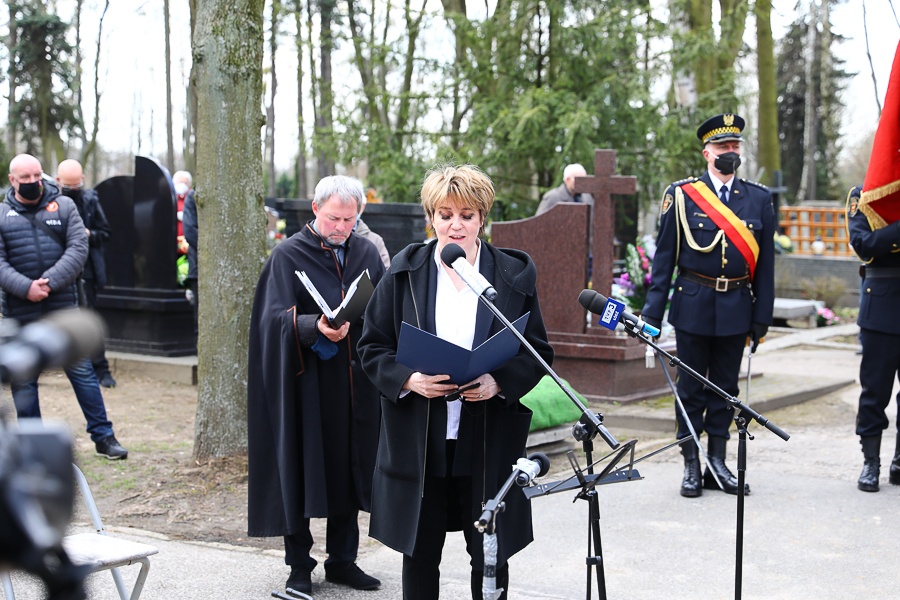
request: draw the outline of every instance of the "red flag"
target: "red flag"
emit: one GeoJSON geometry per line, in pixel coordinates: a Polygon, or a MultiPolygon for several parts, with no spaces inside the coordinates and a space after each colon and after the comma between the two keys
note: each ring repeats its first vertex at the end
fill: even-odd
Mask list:
{"type": "Polygon", "coordinates": [[[863,187],[860,203],[860,208],[868,218],[873,228],[879,228],[900,220],[900,44],[898,44],[887,89],[885,102],[876,132],[863,187]]]}

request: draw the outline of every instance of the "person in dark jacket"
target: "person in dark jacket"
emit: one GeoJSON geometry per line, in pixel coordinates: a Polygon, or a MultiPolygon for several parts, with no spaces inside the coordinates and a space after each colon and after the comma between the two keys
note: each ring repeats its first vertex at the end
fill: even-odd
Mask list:
{"type": "MultiPolygon", "coordinates": [[[[74,159],[67,159],[58,164],[56,179],[62,194],[73,200],[84,223],[89,245],[88,257],[81,277],[84,295],[81,303],[88,308],[95,309],[98,290],[102,289],[106,283],[105,248],[110,238],[111,230],[102,208],[96,191],[84,187],[84,179],[82,165],[74,159]]],[[[98,354],[92,358],[92,365],[101,386],[108,388],[115,387],[116,382],[110,371],[110,366],[102,347],[98,354]]]]}
{"type": "Polygon", "coordinates": [[[356,347],[362,328],[361,322],[346,322],[335,330],[296,274],[304,271],[330,308],[338,307],[349,285],[367,269],[373,283],[380,281],[385,269],[373,244],[351,232],[361,208],[363,184],[346,176],[325,177],[316,186],[312,209],[316,219],[274,248],[263,269],[256,289],[251,318],[248,373],[248,453],[249,457],[248,532],[252,537],[284,536],[286,563],[292,569],[286,585],[287,593],[310,594],[312,587],[311,574],[317,563],[310,555],[313,543],[309,527],[311,518],[327,518],[325,579],[362,590],[378,589],[380,582],[362,571],[356,564],[359,539],[358,511],[370,509],[371,484],[379,423],[378,393],[361,369],[356,347]]]}
{"type": "Polygon", "coordinates": [[[566,166],[563,173],[563,183],[559,186],[550,190],[544,194],[540,203],[536,211],[535,216],[543,214],[561,202],[566,202],[585,203],[593,206],[594,201],[593,196],[588,193],[574,193],[574,181],[576,177],[583,177],[587,175],[585,168],[580,164],[575,163],[566,166]]]}
{"type": "MultiPolygon", "coordinates": [[[[659,329],[672,291],[668,320],[675,329],[678,358],[705,377],[732,396],[737,396],[739,373],[747,337],[751,338],[753,352],[771,324],[774,304],[774,248],[775,218],[771,193],[763,186],[734,176],[739,165],[744,121],[739,115],[721,114],[708,119],[696,130],[708,169],[700,178],[690,178],[671,184],[664,193],[650,286],[642,312],[644,320],[659,329]],[[671,282],[677,266],[677,280],[671,282]]],[[[701,483],[699,451],[694,443],[681,444],[685,467],[680,493],[686,497],[699,497],[704,489],[719,489],[716,476],[727,494],[738,494],[737,479],[725,464],[726,445],[734,412],[725,400],[691,376],[679,371],[676,388],[695,433],[707,432],[709,461],[701,483]]],[[[680,440],[692,434],[680,410],[676,409],[677,436],[680,440]]]]}
{"type": "MultiPolygon", "coordinates": [[[[461,245],[468,261],[497,289],[496,306],[511,322],[530,312],[524,336],[546,362],[552,362],[553,353],[547,339],[536,290],[537,271],[530,257],[522,251],[495,248],[479,238],[495,197],[491,180],[473,165],[436,169],[428,174],[421,189],[422,205],[436,234],[436,243],[412,243],[398,254],[367,307],[359,349],[364,370],[381,392],[382,419],[373,489],[369,535],[403,554],[403,599],[428,600],[438,598],[441,555],[447,530],[463,530],[471,563],[471,597],[482,598],[484,564],[481,534],[476,534],[473,524],[481,515],[483,504],[499,492],[517,459],[523,458],[532,412],[519,401],[543,377],[543,368],[524,347],[504,365],[465,384],[449,383],[447,374],[418,372],[396,361],[401,323],[405,322],[465,348],[475,348],[504,327],[457,274],[441,261],[441,250],[449,244],[461,245]],[[443,398],[471,384],[479,384],[451,402],[443,398]]],[[[506,508],[498,518],[496,588],[508,590],[508,559],[532,541],[531,507],[522,493],[512,493],[505,496],[506,508]]]]}
{"type": "Polygon", "coordinates": [[[199,298],[198,289],[198,224],[195,191],[192,187],[192,175],[186,171],[177,171],[172,177],[177,199],[179,226],[179,245],[183,240],[188,260],[188,272],[185,282],[191,295],[189,299],[193,308],[194,331],[195,337],[198,332],[199,298]]]}
{"type": "MultiPolygon", "coordinates": [[[[2,316],[26,325],[55,311],[76,308],[79,302],[77,287],[89,250],[88,239],[83,222],[73,200],[59,194],[58,188],[48,180],[44,180],[40,163],[33,155],[20,154],[11,161],[9,171],[10,188],[5,197],[0,218],[0,288],[2,292],[2,316]]],[[[128,453],[115,438],[112,425],[107,416],[98,380],[89,359],[83,358],[64,369],[87,422],[87,430],[95,446],[97,454],[110,459],[125,459],[128,453]]],[[[10,384],[18,418],[40,418],[37,377],[32,380],[10,384]]]]}
{"type": "MultiPolygon", "coordinates": [[[[874,224],[860,207],[862,186],[850,190],[847,201],[847,223],[850,243],[864,264],[861,268],[860,308],[858,316],[862,354],[860,369],[861,390],[856,421],[856,433],[859,437],[865,462],[858,480],[858,490],[876,493],[879,489],[881,439],[883,431],[890,426],[885,411],[890,401],[895,378],[900,378],[900,322],[897,318],[897,308],[900,303],[900,222],[874,224]]],[[[889,473],[889,483],[900,486],[900,417],[898,417],[896,445],[889,473]]]]}

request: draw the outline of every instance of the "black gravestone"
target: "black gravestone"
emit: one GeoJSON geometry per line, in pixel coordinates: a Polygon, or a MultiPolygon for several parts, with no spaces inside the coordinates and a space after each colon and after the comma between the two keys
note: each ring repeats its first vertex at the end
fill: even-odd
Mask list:
{"type": "Polygon", "coordinates": [[[184,356],[196,352],[192,308],[185,296],[185,290],[177,285],[176,258],[176,198],[170,174],[163,166],[151,158],[136,156],[134,176],[115,176],[95,186],[112,232],[106,250],[107,286],[98,293],[96,308],[106,321],[108,332],[105,346],[109,350],[161,356],[184,356]]]}

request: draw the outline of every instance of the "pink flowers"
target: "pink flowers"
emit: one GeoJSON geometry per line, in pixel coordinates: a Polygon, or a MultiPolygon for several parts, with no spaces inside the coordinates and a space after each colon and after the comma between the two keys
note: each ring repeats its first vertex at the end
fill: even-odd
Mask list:
{"type": "Polygon", "coordinates": [[[636,245],[630,244],[626,247],[625,268],[621,275],[613,279],[614,287],[613,294],[628,305],[631,310],[642,310],[651,282],[651,274],[652,258],[640,242],[636,245]]]}

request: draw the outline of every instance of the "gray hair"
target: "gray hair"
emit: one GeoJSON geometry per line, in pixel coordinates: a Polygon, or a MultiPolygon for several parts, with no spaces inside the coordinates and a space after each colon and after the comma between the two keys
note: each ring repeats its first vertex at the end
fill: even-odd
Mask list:
{"type": "Polygon", "coordinates": [[[565,167],[563,175],[565,180],[566,179],[573,175],[576,176],[581,176],[586,175],[586,170],[581,164],[576,163],[570,164],[565,167]]]}
{"type": "Polygon", "coordinates": [[[342,204],[351,204],[355,202],[357,207],[357,213],[359,213],[364,203],[364,191],[362,183],[356,178],[338,175],[326,177],[320,180],[315,188],[313,203],[319,208],[333,196],[337,196],[342,204]]]}
{"type": "Polygon", "coordinates": [[[185,180],[189,187],[192,187],[192,176],[190,172],[181,170],[175,172],[172,176],[173,183],[181,180],[185,180]]]}

